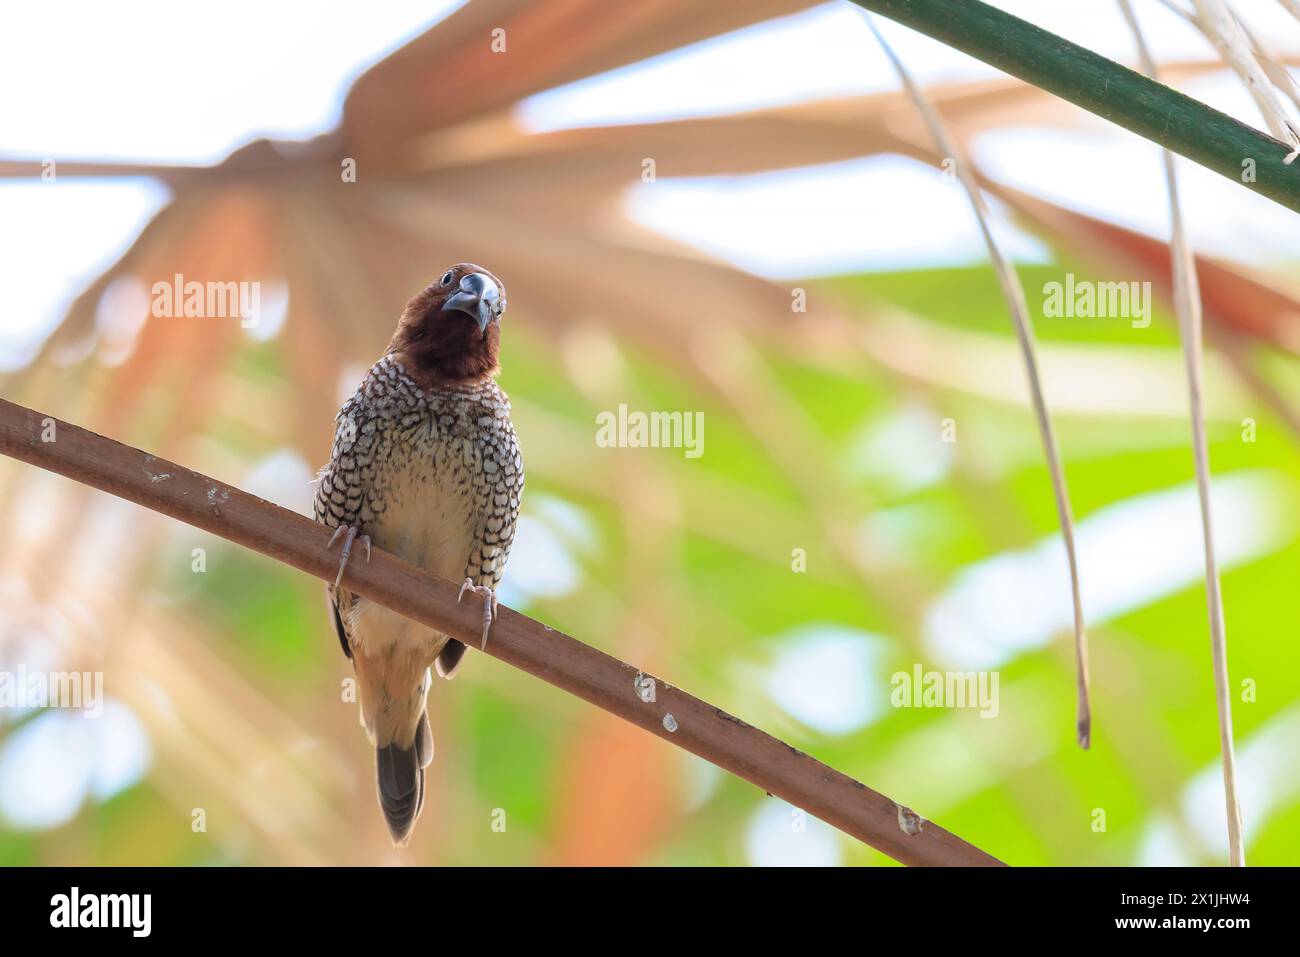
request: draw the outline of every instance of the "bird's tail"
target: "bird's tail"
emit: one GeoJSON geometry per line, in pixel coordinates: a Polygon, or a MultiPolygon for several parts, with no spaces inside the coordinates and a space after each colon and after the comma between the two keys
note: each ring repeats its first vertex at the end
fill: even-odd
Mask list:
{"type": "Polygon", "coordinates": [[[412,746],[405,750],[394,743],[377,747],[377,778],[379,802],[394,844],[401,845],[407,843],[422,808],[424,799],[425,769],[433,759],[433,743],[426,712],[421,713],[412,746]]]}

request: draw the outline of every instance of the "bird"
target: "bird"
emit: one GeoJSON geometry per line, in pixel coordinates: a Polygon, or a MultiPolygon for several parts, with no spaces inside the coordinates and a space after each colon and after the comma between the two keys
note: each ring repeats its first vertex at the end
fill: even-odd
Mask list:
{"type": "Polygon", "coordinates": [[[424,805],[425,772],[435,752],[426,709],[433,668],[443,679],[453,677],[467,649],[461,641],[400,616],[340,585],[355,545],[381,548],[435,575],[462,583],[458,598],[469,592],[483,596],[483,649],[498,607],[496,593],[515,537],[525,474],[508,398],[498,384],[501,323],[507,305],[506,287],[492,272],[469,262],[452,266],[405,304],[390,344],[337,414],[329,463],[319,473],[314,500],[315,521],[334,529],[329,548],[342,541],[338,575],[327,589],[328,606],[339,642],[354,668],[361,723],[375,752],[378,801],[395,847],[407,844],[424,805]]]}

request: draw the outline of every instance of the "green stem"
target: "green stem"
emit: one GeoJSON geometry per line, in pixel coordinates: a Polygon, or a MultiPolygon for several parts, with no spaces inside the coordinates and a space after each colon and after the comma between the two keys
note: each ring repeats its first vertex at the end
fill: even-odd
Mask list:
{"type": "Polygon", "coordinates": [[[977,0],[851,0],[859,6],[899,22],[1083,108],[1178,153],[1294,211],[1300,212],[1300,162],[1283,163],[1290,150],[1286,145],[1194,99],[1063,38],[977,0]]]}

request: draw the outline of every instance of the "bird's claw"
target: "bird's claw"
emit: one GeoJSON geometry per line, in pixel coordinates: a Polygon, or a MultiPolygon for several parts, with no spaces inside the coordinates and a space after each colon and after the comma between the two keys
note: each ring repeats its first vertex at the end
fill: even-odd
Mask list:
{"type": "Polygon", "coordinates": [[[498,600],[494,589],[485,585],[476,585],[472,578],[467,577],[462,584],[458,596],[458,603],[462,598],[466,591],[477,593],[484,593],[483,630],[482,634],[481,649],[485,651],[491,625],[496,615],[498,607],[498,600]]]}
{"type": "Polygon", "coordinates": [[[366,562],[370,562],[372,551],[371,538],[367,535],[359,535],[356,527],[344,525],[336,527],[326,549],[331,550],[339,538],[343,535],[343,542],[341,558],[338,572],[333,586],[336,591],[340,584],[349,559],[354,542],[360,541],[366,545],[366,562]]]}

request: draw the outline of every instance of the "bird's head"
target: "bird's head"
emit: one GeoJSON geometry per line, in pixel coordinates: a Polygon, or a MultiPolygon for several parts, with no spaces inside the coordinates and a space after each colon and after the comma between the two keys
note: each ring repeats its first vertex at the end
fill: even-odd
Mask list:
{"type": "Polygon", "coordinates": [[[407,303],[388,351],[390,355],[398,355],[411,374],[434,381],[448,383],[468,381],[494,375],[499,371],[500,320],[506,309],[506,291],[503,283],[492,273],[477,265],[463,262],[448,269],[407,303]]]}

